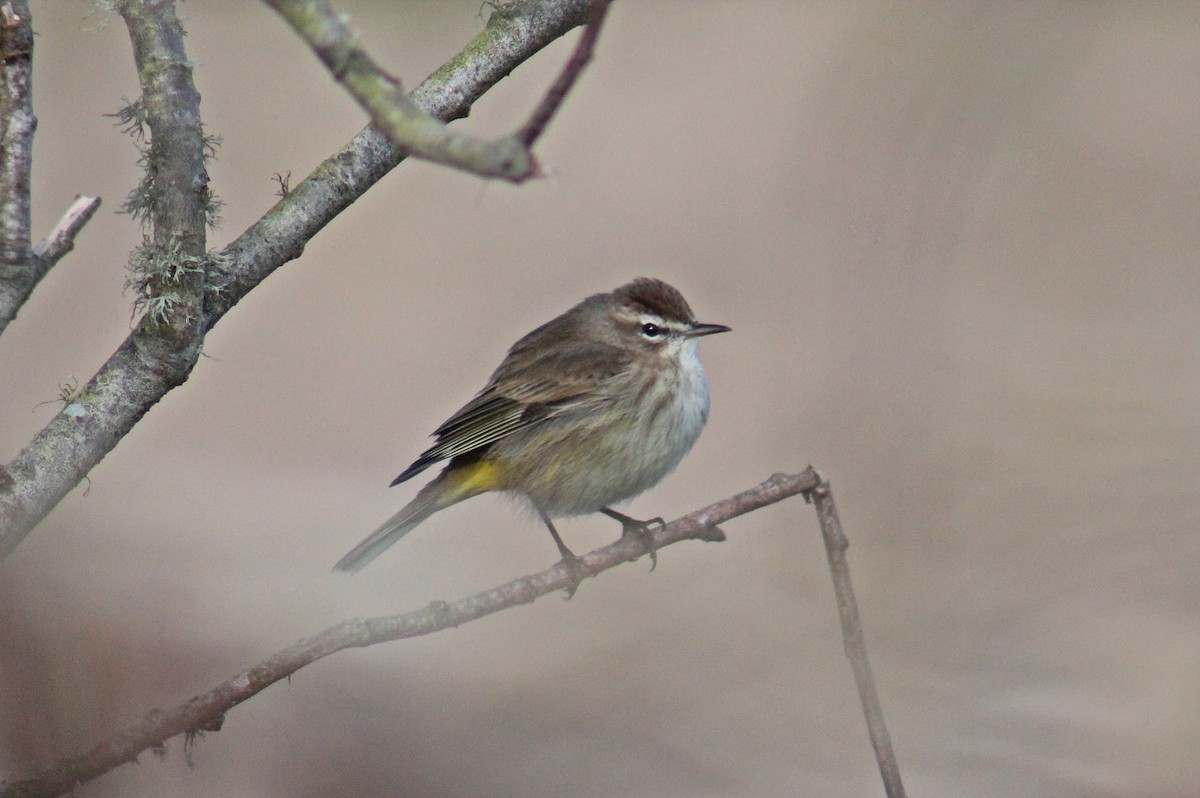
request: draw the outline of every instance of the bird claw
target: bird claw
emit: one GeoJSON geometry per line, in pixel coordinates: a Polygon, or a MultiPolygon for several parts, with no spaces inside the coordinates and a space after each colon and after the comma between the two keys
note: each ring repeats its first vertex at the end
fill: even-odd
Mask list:
{"type": "Polygon", "coordinates": [[[622,537],[628,536],[637,539],[641,544],[645,553],[649,554],[651,562],[651,573],[657,566],[657,550],[654,545],[651,527],[656,524],[661,528],[665,527],[665,522],[661,516],[643,521],[630,518],[622,520],[622,537]]]}
{"type": "Polygon", "coordinates": [[[559,564],[564,566],[568,572],[570,582],[564,588],[567,593],[565,600],[570,600],[574,595],[585,576],[583,570],[581,562],[577,556],[568,551],[563,553],[563,557],[559,564]]]}

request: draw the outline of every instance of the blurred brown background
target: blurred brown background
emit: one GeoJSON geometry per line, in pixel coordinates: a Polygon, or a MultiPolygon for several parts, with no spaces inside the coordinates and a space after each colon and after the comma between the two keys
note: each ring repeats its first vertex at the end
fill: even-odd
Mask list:
{"type": "MultiPolygon", "coordinates": [[[[519,189],[410,161],[357,203],[216,327],[191,381],[160,404],[0,569],[0,767],[7,776],[88,745],[152,708],[174,705],[331,621],[456,598],[549,565],[557,558],[547,534],[502,498],[482,497],[436,517],[355,578],[330,574],[331,564],[414,492],[385,485],[427,445],[426,434],[479,388],[510,342],[579,299],[645,273],[680,286],[701,318],[735,328],[701,347],[714,394],[710,427],[676,474],[629,506],[633,514],[674,516],[811,461],[833,480],[852,542],[851,560],[885,710],[913,796],[1200,796],[1200,350],[1200,19],[1192,3],[619,3],[614,6],[596,58],[538,150],[551,178],[519,189]]],[[[555,597],[430,638],[338,654],[234,710],[185,763],[182,741],[82,788],[85,796],[881,795],[843,646],[813,513],[796,499],[728,524],[728,543],[670,547],[652,575],[643,562],[588,581],[569,604],[555,597]]],[[[0,341],[0,457],[8,461],[52,415],[59,383],[90,376],[129,331],[123,264],[138,232],[116,209],[138,179],[134,145],[103,116],[139,93],[124,25],[80,2],[37,3],[35,231],[43,235],[77,192],[101,194],[106,204],[0,341]]],[[[183,4],[207,128],[225,139],[210,176],[227,209],[211,244],[223,246],[274,203],[272,173],[291,171],[293,184],[361,127],[364,117],[277,17],[255,2],[183,4]]],[[[380,60],[411,86],[456,52],[481,26],[479,2],[373,3],[341,2],[380,60]]],[[[465,125],[484,134],[508,132],[525,116],[568,54],[574,35],[535,58],[483,99],[465,125]]],[[[616,536],[608,519],[565,521],[567,542],[584,551],[616,536]]]]}

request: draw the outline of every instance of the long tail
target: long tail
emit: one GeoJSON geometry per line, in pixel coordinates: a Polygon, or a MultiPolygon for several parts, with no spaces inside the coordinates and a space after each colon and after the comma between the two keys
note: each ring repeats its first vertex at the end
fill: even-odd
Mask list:
{"type": "Polygon", "coordinates": [[[342,558],[334,567],[335,571],[357,572],[434,513],[490,489],[468,472],[475,470],[470,468],[445,471],[421,490],[416,497],[342,558]]]}

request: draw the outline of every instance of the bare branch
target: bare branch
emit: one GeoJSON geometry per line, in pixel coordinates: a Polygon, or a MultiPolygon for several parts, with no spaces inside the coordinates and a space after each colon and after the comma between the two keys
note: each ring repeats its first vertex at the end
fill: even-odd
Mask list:
{"type": "MultiPolygon", "coordinates": [[[[60,795],[77,785],[133,760],[144,750],[162,746],[167,739],[182,733],[219,730],[227,711],[309,664],[343,649],[368,646],[425,635],[454,627],[521,604],[527,604],[548,593],[573,585],[573,576],[562,563],[452,603],[434,602],[422,610],[396,615],[345,621],[285,648],[258,665],[233,676],[216,687],[172,709],[147,713],[141,722],[79,756],[57,762],[42,773],[0,788],[0,798],[41,798],[60,795]]],[[[648,552],[685,540],[722,541],[726,538],[718,524],[817,487],[820,478],[811,467],[796,475],[777,474],[759,485],[651,530],[651,546],[632,536],[625,536],[580,558],[584,576],[592,576],[639,558],[648,552]]]]}
{"type": "Polygon", "coordinates": [[[379,67],[363,47],[359,38],[325,0],[266,0],[310,46],[332,74],[368,113],[373,124],[416,157],[459,168],[484,177],[498,177],[519,183],[536,173],[534,161],[524,146],[510,138],[488,141],[460,131],[451,131],[446,124],[425,112],[405,93],[399,81],[379,67]]]}
{"type": "Polygon", "coordinates": [[[832,575],[843,632],[845,651],[851,664],[867,724],[869,733],[888,798],[905,798],[905,792],[878,696],[867,653],[862,628],[845,553],[849,544],[843,532],[832,493],[828,482],[821,480],[819,485],[804,492],[815,506],[822,532],[832,575]]]}
{"type": "Polygon", "coordinates": [[[42,241],[34,247],[33,254],[39,259],[39,275],[44,276],[57,262],[74,248],[76,236],[92,217],[99,208],[101,201],[99,197],[79,195],[42,241]]]}
{"type": "MultiPolygon", "coordinates": [[[[591,57],[608,5],[608,0],[591,0],[588,22],[571,59],[526,125],[513,135],[489,141],[452,129],[429,113],[405,93],[399,81],[376,64],[347,25],[326,0],[264,0],[277,11],[309,45],[333,75],[369,114],[373,124],[395,143],[417,157],[451,166],[485,177],[501,178],[518,183],[540,174],[531,147],[544,130],[591,57]]],[[[498,8],[489,21],[522,19],[538,10],[539,2],[498,8]]]]}
{"type": "Polygon", "coordinates": [[[587,22],[573,53],[560,74],[526,124],[514,134],[514,138],[524,144],[526,148],[531,148],[543,132],[565,99],[579,76],[590,61],[608,9],[608,0],[591,0],[591,7],[587,22]]]}
{"type": "Polygon", "coordinates": [[[4,0],[0,5],[0,334],[6,329],[37,284],[37,265],[30,248],[32,147],[37,121],[32,108],[32,73],[33,35],[30,11],[26,0],[4,0]]]}

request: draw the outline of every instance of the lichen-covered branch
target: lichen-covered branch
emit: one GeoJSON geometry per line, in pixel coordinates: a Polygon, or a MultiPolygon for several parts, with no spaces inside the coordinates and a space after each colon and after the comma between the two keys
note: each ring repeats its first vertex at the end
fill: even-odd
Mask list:
{"type": "MultiPolygon", "coordinates": [[[[149,712],[141,722],[79,756],[57,762],[42,773],[0,788],[0,798],[46,798],[68,792],[72,787],[134,760],[140,752],[161,746],[175,735],[220,730],[226,712],[309,664],[338,651],[420,636],[454,627],[518,605],[529,603],[548,593],[571,586],[575,579],[566,566],[560,563],[548,569],[451,603],[437,602],[415,612],[343,622],[285,648],[258,665],[235,675],[212,689],[170,710],[149,712]]],[[[593,576],[648,553],[683,540],[722,541],[726,536],[717,525],[754,510],[816,488],[820,479],[811,467],[796,475],[777,474],[759,485],[652,530],[650,547],[631,535],[580,557],[584,576],[593,576]]]]}
{"type": "MultiPolygon", "coordinates": [[[[194,361],[194,351],[185,347],[180,358],[143,358],[143,321],[100,370],[11,463],[0,468],[0,559],[7,555],[120,440],[157,401],[185,379],[194,361]]],[[[374,127],[368,127],[332,156],[224,250],[211,257],[200,329],[207,332],[244,296],[283,264],[299,256],[309,240],[407,155],[374,127]]],[[[520,16],[493,15],[484,30],[458,54],[409,95],[425,111],[443,121],[464,117],[477,99],[529,57],[571,29],[585,22],[589,7],[587,0],[543,0],[522,4],[520,16]]]]}
{"type": "Polygon", "coordinates": [[[199,101],[183,43],[183,34],[172,0],[126,0],[117,7],[129,29],[143,94],[141,100],[151,135],[143,219],[153,231],[143,248],[154,255],[160,271],[148,278],[143,298],[157,303],[157,312],[147,312],[127,339],[98,372],[7,467],[0,468],[0,559],[7,555],[169,390],[185,381],[200,354],[203,337],[204,274],[188,265],[204,258],[207,179],[204,169],[204,143],[199,114],[199,101]]]}
{"type": "Polygon", "coordinates": [[[137,256],[154,267],[140,268],[138,303],[148,310],[135,341],[151,357],[196,360],[202,340],[202,314],[205,278],[203,270],[188,265],[204,261],[206,212],[210,197],[205,162],[205,142],[200,113],[200,98],[192,77],[192,67],[184,48],[184,32],[172,0],[124,0],[116,5],[129,30],[141,91],[138,112],[151,133],[145,160],[146,176],[125,207],[152,231],[137,256]]]}
{"type": "Polygon", "coordinates": [[[32,105],[32,79],[33,31],[27,0],[0,0],[0,335],[15,317],[38,281],[36,263],[31,248],[31,177],[33,140],[37,122],[32,105]]]}

